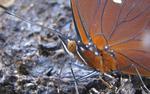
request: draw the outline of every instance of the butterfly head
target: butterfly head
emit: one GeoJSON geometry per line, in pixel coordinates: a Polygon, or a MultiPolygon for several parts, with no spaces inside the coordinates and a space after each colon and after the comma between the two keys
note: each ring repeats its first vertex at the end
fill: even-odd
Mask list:
{"type": "Polygon", "coordinates": [[[71,39],[67,37],[62,35],[63,36],[59,36],[60,39],[66,52],[69,54],[70,54],[74,55],[76,52],[77,48],[77,44],[75,40],[73,39],[71,39]]]}

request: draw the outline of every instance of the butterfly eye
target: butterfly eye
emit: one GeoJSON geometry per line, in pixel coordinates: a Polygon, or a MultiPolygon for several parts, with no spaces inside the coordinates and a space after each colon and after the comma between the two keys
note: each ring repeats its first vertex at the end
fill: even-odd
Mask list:
{"type": "Polygon", "coordinates": [[[75,53],[76,53],[76,49],[77,47],[76,42],[72,40],[68,40],[68,42],[67,47],[70,52],[75,53]]]}

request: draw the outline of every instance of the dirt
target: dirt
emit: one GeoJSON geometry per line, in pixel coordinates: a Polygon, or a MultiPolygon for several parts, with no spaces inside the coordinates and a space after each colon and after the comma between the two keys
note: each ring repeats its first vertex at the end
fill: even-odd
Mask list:
{"type": "MultiPolygon", "coordinates": [[[[8,11],[18,16],[24,18],[21,20],[16,17],[10,15],[4,12],[1,13],[0,18],[0,79],[0,94],[77,94],[75,87],[77,87],[80,94],[111,94],[115,93],[122,94],[132,94],[137,93],[135,94],[145,93],[144,90],[141,90],[141,83],[139,77],[135,76],[131,77],[124,75],[120,75],[113,78],[103,75],[98,72],[93,73],[93,75],[86,77],[84,76],[89,74],[94,71],[94,70],[80,63],[77,59],[73,58],[67,54],[63,48],[62,44],[55,31],[56,30],[65,36],[75,38],[76,34],[74,28],[70,29],[72,21],[72,14],[69,0],[16,0],[9,8],[8,6],[8,11]],[[113,86],[111,89],[99,79],[99,76],[103,78],[107,82],[112,84],[113,86]],[[41,27],[31,23],[30,22],[41,24],[47,27],[53,27],[54,31],[46,28],[41,27]],[[76,81],[74,80],[73,75],[71,71],[71,67],[75,76],[76,81]],[[77,82],[77,85],[74,84],[77,82]]],[[[149,88],[150,85],[150,79],[143,78],[149,88]]]]}

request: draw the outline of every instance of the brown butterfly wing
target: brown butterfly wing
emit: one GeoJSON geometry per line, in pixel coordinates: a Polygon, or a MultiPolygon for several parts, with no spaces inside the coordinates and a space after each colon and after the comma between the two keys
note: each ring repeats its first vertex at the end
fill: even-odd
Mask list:
{"type": "Polygon", "coordinates": [[[96,20],[96,17],[99,18],[96,14],[96,12],[97,14],[100,8],[99,7],[101,2],[98,1],[100,0],[92,0],[92,3],[91,0],[71,0],[71,4],[72,6],[74,19],[76,23],[77,28],[82,41],[84,44],[88,44],[89,40],[88,38],[89,38],[88,36],[93,34],[95,33],[90,31],[93,30],[91,31],[96,31],[97,27],[96,25],[96,28],[90,28],[94,25],[92,24],[98,24],[94,22],[98,22],[93,20],[96,20]]]}
{"type": "Polygon", "coordinates": [[[78,30],[80,36],[84,44],[87,44],[89,36],[91,37],[94,43],[98,48],[99,49],[103,49],[104,46],[108,44],[113,49],[115,53],[115,58],[117,65],[118,69],[123,69],[122,71],[126,73],[135,74],[136,72],[133,68],[133,67],[129,69],[129,66],[133,66],[132,65],[136,66],[142,75],[145,75],[150,76],[150,23],[150,0],[122,0],[121,4],[114,3],[113,0],[71,0],[74,17],[78,30]],[[126,70],[124,69],[127,68],[126,70]]]}

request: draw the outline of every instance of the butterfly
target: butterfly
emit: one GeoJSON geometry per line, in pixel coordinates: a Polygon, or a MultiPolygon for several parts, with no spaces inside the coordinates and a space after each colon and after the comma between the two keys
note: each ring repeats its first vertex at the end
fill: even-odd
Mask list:
{"type": "Polygon", "coordinates": [[[70,42],[66,43],[66,48],[75,55],[82,61],[89,66],[97,70],[97,71],[101,71],[102,73],[117,70],[122,72],[126,74],[130,74],[137,75],[137,73],[140,73],[140,75],[145,76],[150,76],[150,20],[150,1],[148,0],[120,0],[120,2],[117,2],[117,0],[71,0],[71,4],[73,16],[73,19],[75,24],[77,35],[77,39],[70,42]]]}
{"type": "MultiPolygon", "coordinates": [[[[71,4],[73,16],[73,19],[75,24],[77,35],[77,39],[75,40],[70,39],[72,40],[66,39],[68,38],[61,35],[63,34],[58,33],[58,35],[64,44],[65,48],[70,52],[71,52],[76,56],[83,62],[89,66],[99,71],[104,72],[109,72],[114,70],[118,70],[126,74],[137,74],[137,70],[142,76],[150,76],[150,41],[149,43],[150,37],[150,1],[148,0],[131,0],[133,1],[127,0],[92,0],[94,1],[86,0],[71,0],[71,4]]],[[[1,6],[3,9],[7,10],[5,7],[1,6]]],[[[8,14],[12,14],[8,12],[8,14]]],[[[42,27],[44,26],[38,25],[42,27]]],[[[24,20],[23,18],[20,19],[24,20]]]]}
{"type": "Polygon", "coordinates": [[[138,74],[138,72],[143,76],[150,76],[150,66],[149,62],[150,58],[150,41],[149,43],[150,35],[150,19],[149,21],[150,15],[150,1],[148,0],[132,0],[134,1],[126,0],[120,0],[120,2],[115,2],[118,0],[71,0],[72,11],[73,15],[73,19],[75,24],[77,35],[77,39],[75,40],[70,39],[65,37],[60,34],[58,34],[63,43],[64,47],[69,53],[73,54],[79,58],[82,62],[95,69],[98,71],[105,73],[105,72],[109,72],[115,70],[121,71],[122,72],[126,74],[134,74],[134,75],[138,74]]]}

